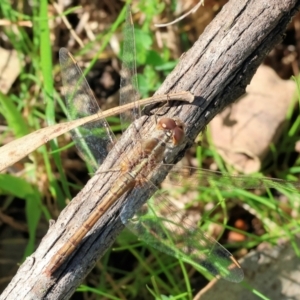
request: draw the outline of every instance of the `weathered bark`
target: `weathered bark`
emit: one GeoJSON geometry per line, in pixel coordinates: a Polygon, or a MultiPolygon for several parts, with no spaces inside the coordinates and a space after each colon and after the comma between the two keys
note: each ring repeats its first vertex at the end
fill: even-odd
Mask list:
{"type": "MultiPolygon", "coordinates": [[[[191,142],[216,114],[243,94],[255,71],[266,55],[276,44],[280,42],[287,25],[300,6],[300,0],[232,0],[227,4],[199,38],[192,48],[182,57],[178,65],[165,81],[157,93],[166,93],[183,90],[191,91],[197,98],[193,104],[174,104],[164,112],[169,116],[180,118],[186,125],[187,140],[178,148],[168,152],[165,159],[167,163],[174,163],[181,158],[191,142]]],[[[126,198],[122,197],[94,227],[75,252],[56,273],[55,278],[49,278],[44,275],[43,271],[51,258],[62,245],[82,223],[108,190],[118,174],[112,172],[94,176],[83,189],[62,212],[56,223],[51,226],[35,253],[24,262],[11,282],[2,295],[0,299],[67,299],[72,295],[76,288],[106,250],[113,242],[123,228],[119,215],[119,209],[127,198],[136,199],[140,202],[146,201],[149,196],[145,189],[138,188],[129,193],[126,198]]],[[[142,137],[154,129],[154,116],[144,117],[137,121],[136,126],[140,128],[142,137]]],[[[113,149],[99,171],[117,167],[122,157],[116,156],[117,151],[113,149]]],[[[128,130],[117,145],[118,149],[125,149],[121,152],[130,151],[131,147],[130,143],[132,130],[128,130]]],[[[166,176],[165,171],[154,176],[153,181],[158,184],[166,176]]]]}

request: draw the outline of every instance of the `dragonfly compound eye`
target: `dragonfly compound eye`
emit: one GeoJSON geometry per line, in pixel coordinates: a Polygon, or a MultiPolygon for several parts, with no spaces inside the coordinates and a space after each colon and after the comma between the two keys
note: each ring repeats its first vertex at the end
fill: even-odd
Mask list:
{"type": "Polygon", "coordinates": [[[177,126],[177,125],[174,119],[169,118],[165,117],[166,118],[163,118],[158,121],[157,128],[161,130],[172,130],[176,128],[177,126]]]}
{"type": "Polygon", "coordinates": [[[175,127],[177,128],[174,128],[173,133],[173,144],[176,145],[180,144],[182,141],[184,137],[184,132],[183,128],[179,127],[175,127]]]}

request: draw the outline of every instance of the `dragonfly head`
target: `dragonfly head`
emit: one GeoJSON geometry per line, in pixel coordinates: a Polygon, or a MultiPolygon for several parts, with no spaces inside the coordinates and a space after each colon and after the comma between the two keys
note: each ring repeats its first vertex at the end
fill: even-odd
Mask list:
{"type": "Polygon", "coordinates": [[[184,137],[184,124],[178,119],[173,119],[165,117],[165,118],[160,119],[157,124],[157,129],[166,131],[166,133],[171,135],[173,144],[176,145],[180,144],[182,141],[184,137]]]}

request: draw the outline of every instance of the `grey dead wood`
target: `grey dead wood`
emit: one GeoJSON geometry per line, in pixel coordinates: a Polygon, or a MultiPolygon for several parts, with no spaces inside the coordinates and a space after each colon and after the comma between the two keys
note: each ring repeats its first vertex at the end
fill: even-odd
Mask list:
{"type": "MultiPolygon", "coordinates": [[[[194,139],[216,114],[243,94],[254,73],[269,51],[282,40],[285,29],[299,8],[300,0],[233,0],[228,2],[190,50],[182,56],[178,65],[165,81],[157,93],[165,93],[184,90],[192,92],[196,97],[194,103],[189,105],[177,103],[163,112],[169,116],[180,118],[186,125],[187,139],[179,148],[166,154],[165,161],[169,163],[175,163],[181,158],[194,139]]],[[[48,232],[37,249],[20,267],[17,273],[1,296],[1,299],[68,299],[99,259],[112,244],[117,236],[123,228],[119,215],[120,208],[126,199],[131,198],[140,203],[145,202],[150,196],[144,188],[137,188],[119,200],[100,221],[94,227],[84,239],[80,246],[55,274],[55,278],[49,278],[44,275],[43,271],[51,258],[63,244],[82,223],[108,190],[118,174],[112,172],[93,176],[83,189],[62,212],[56,222],[51,225],[48,232]]],[[[142,136],[154,130],[154,116],[144,116],[137,121],[135,126],[140,128],[142,136]]],[[[117,154],[116,150],[112,150],[107,159],[98,171],[117,168],[122,158],[117,154]]],[[[129,152],[131,148],[130,141],[133,130],[129,129],[117,144],[117,148],[129,152]]],[[[164,168],[163,172],[153,176],[152,180],[158,184],[163,180],[167,172],[164,168]]]]}
{"type": "MultiPolygon", "coordinates": [[[[266,299],[279,300],[299,300],[299,294],[300,264],[299,258],[295,252],[294,245],[300,246],[299,235],[293,244],[289,241],[282,241],[278,244],[274,246],[264,242],[256,249],[248,254],[240,260],[241,265],[244,269],[247,280],[247,284],[264,295],[266,299]]],[[[236,300],[255,300],[259,299],[255,293],[251,292],[242,285],[236,284],[229,285],[223,280],[213,280],[192,299],[197,300],[225,299],[236,300]]]]}

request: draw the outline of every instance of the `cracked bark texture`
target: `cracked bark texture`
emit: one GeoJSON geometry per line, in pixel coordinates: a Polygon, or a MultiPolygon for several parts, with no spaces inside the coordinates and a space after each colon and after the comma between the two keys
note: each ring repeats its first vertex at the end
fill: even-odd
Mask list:
{"type": "MultiPolygon", "coordinates": [[[[193,104],[172,103],[164,112],[170,117],[180,118],[185,124],[187,137],[184,143],[173,151],[166,154],[165,161],[170,164],[179,160],[194,139],[216,114],[243,94],[254,73],[267,54],[275,45],[281,41],[286,27],[299,8],[300,0],[232,0],[227,3],[189,51],[182,56],[177,66],[167,78],[157,93],[166,93],[184,90],[192,92],[196,98],[193,104]]],[[[56,223],[52,222],[48,232],[37,249],[20,267],[16,275],[2,294],[0,299],[68,299],[98,260],[112,244],[117,236],[123,228],[119,215],[120,208],[127,198],[136,199],[137,203],[145,202],[150,195],[143,187],[135,189],[117,201],[105,216],[101,218],[72,255],[59,269],[53,278],[47,278],[43,272],[52,257],[62,245],[82,223],[99,202],[116,179],[117,173],[111,172],[99,176],[95,175],[82,190],[61,213],[56,223]]],[[[142,136],[154,130],[155,118],[151,116],[143,116],[134,125],[140,129],[142,136]]],[[[132,125],[122,137],[116,147],[125,153],[132,149],[131,141],[134,130],[132,125]]],[[[98,171],[117,167],[122,159],[114,148],[98,171]]],[[[155,183],[160,184],[168,171],[164,169],[152,178],[155,183]]]]}

